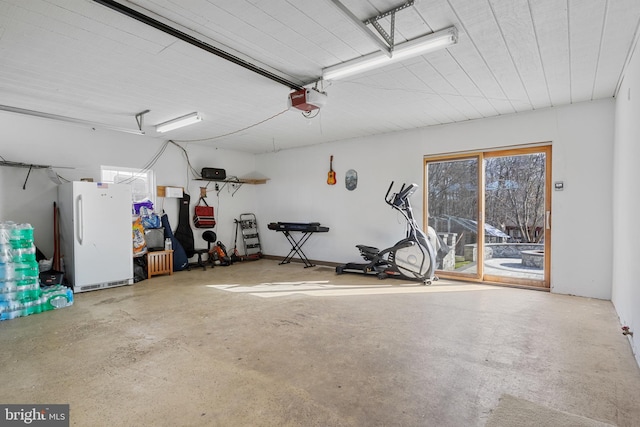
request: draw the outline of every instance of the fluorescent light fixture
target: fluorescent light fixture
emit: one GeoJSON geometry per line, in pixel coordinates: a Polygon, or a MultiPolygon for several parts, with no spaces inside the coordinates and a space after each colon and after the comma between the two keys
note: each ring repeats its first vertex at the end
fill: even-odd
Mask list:
{"type": "Polygon", "coordinates": [[[156,131],[160,133],[166,132],[196,123],[202,120],[198,112],[196,112],[156,125],[156,131]]]}
{"type": "Polygon", "coordinates": [[[405,42],[395,46],[391,58],[381,52],[377,52],[363,56],[359,58],[323,69],[323,80],[335,80],[372,69],[381,67],[402,60],[451,46],[457,43],[458,39],[457,27],[453,26],[410,41],[405,42]]]}

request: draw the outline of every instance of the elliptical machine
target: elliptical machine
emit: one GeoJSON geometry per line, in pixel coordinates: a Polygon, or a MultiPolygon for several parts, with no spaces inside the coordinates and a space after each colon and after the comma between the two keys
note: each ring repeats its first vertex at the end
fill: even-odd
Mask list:
{"type": "Polygon", "coordinates": [[[375,247],[363,245],[356,245],[361,255],[368,262],[364,263],[348,263],[336,267],[336,273],[340,274],[348,272],[370,274],[374,274],[380,279],[385,279],[389,277],[420,281],[427,286],[439,279],[434,274],[436,263],[434,246],[436,237],[433,231],[433,244],[427,236],[420,228],[414,218],[412,209],[409,199],[418,188],[417,184],[413,183],[408,185],[403,184],[399,192],[389,195],[394,184],[392,180],[385,197],[385,202],[404,216],[407,222],[407,230],[406,237],[391,247],[381,251],[375,247]]]}

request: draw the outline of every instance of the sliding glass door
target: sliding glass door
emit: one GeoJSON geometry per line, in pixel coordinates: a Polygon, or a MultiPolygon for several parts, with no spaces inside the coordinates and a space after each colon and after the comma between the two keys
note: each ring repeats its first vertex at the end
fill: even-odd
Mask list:
{"type": "Polygon", "coordinates": [[[541,287],[549,287],[550,213],[550,146],[488,152],[469,155],[425,158],[425,199],[428,225],[434,229],[438,236],[438,276],[541,287]]]}
{"type": "Polygon", "coordinates": [[[480,160],[478,156],[472,157],[448,159],[436,159],[427,162],[427,194],[428,218],[428,225],[435,230],[438,236],[437,270],[451,272],[461,276],[467,276],[471,278],[478,278],[480,273],[477,259],[479,204],[479,170],[480,160]]]}

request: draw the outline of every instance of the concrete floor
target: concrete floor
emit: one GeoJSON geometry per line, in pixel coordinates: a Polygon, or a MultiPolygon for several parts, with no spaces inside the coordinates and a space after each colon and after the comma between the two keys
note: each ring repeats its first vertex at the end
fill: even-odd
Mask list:
{"type": "Polygon", "coordinates": [[[187,271],[153,278],[130,286],[78,294],[72,307],[0,323],[1,403],[70,403],[72,426],[483,426],[504,393],[556,409],[621,426],[640,426],[640,372],[609,301],[550,294],[545,292],[440,281],[429,287],[390,279],[381,282],[374,277],[351,274],[336,276],[330,267],[303,268],[301,264],[278,265],[277,261],[261,260],[212,269],[187,271]]]}

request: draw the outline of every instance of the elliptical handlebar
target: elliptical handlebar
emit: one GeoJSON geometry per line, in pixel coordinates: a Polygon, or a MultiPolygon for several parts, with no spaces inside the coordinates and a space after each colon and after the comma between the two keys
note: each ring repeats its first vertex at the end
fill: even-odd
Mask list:
{"type": "Polygon", "coordinates": [[[397,203],[403,203],[407,201],[413,194],[417,189],[418,188],[417,184],[411,183],[405,187],[404,183],[399,193],[396,195],[397,203]]]}
{"type": "Polygon", "coordinates": [[[394,181],[391,181],[391,182],[385,196],[385,202],[390,205],[392,204],[389,200],[388,196],[394,184],[394,181]]]}
{"type": "Polygon", "coordinates": [[[394,193],[391,197],[389,195],[394,184],[394,181],[392,181],[389,187],[385,196],[385,202],[389,205],[400,210],[403,206],[408,200],[409,197],[416,191],[418,187],[416,184],[412,183],[408,185],[405,183],[403,184],[398,193],[394,193]]]}

